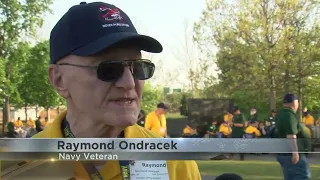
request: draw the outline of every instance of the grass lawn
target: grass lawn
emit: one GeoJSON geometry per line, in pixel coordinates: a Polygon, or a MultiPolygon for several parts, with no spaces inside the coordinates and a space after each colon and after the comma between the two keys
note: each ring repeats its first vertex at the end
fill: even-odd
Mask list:
{"type": "Polygon", "coordinates": [[[166,116],[167,120],[168,118],[179,119],[177,118],[181,119],[179,118],[185,118],[185,116],[181,116],[180,113],[167,113],[166,116]]]}
{"type": "MultiPolygon", "coordinates": [[[[202,175],[210,175],[217,176],[224,173],[235,173],[240,175],[246,180],[282,180],[282,174],[280,166],[277,162],[267,161],[197,161],[200,171],[202,175]]],[[[312,180],[320,180],[320,165],[311,165],[312,180]]]]}

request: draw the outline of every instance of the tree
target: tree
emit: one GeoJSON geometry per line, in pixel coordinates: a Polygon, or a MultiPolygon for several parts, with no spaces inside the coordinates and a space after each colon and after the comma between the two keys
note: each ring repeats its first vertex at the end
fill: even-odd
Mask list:
{"type": "Polygon", "coordinates": [[[179,112],[179,109],[181,105],[181,100],[183,96],[182,93],[174,92],[170,94],[164,96],[164,103],[165,101],[167,106],[168,105],[169,107],[168,112],[176,113],[179,112]]]}
{"type": "Polygon", "coordinates": [[[27,64],[29,60],[30,56],[30,51],[31,47],[30,47],[29,43],[22,42],[17,45],[17,46],[11,53],[8,59],[11,63],[10,68],[11,72],[12,72],[9,81],[10,85],[8,86],[12,88],[10,92],[11,96],[11,105],[18,109],[27,105],[33,105],[31,101],[34,99],[29,95],[32,91],[25,80],[24,76],[26,75],[25,67],[27,64]]]}
{"type": "Polygon", "coordinates": [[[144,88],[142,100],[141,109],[145,111],[145,113],[148,113],[154,110],[159,102],[160,102],[161,96],[162,96],[161,89],[159,89],[153,86],[148,82],[146,82],[144,86],[144,88]]]}
{"type": "Polygon", "coordinates": [[[179,60],[183,66],[179,67],[179,71],[186,71],[188,82],[183,82],[185,87],[184,89],[191,90],[192,96],[196,98],[201,97],[201,93],[200,92],[203,87],[206,80],[212,78],[212,74],[209,73],[212,68],[212,64],[214,63],[213,59],[209,59],[204,56],[202,56],[198,53],[196,45],[192,40],[192,32],[188,23],[186,21],[184,25],[184,30],[183,39],[179,41],[181,42],[180,49],[174,49],[173,53],[177,60],[179,60]]]}
{"type": "MultiPolygon", "coordinates": [[[[318,65],[319,63],[316,49],[317,45],[316,40],[310,41],[310,39],[319,39],[318,26],[319,28],[317,9],[319,5],[316,1],[310,0],[303,0],[299,1],[293,0],[284,1],[268,0],[256,0],[248,1],[244,0],[234,1],[213,1],[207,1],[207,7],[198,23],[196,23],[194,28],[195,34],[194,39],[200,48],[202,53],[207,55],[208,57],[217,58],[217,65],[220,71],[219,78],[223,90],[229,94],[240,92],[254,99],[247,100],[263,103],[264,99],[259,97],[269,97],[269,109],[275,109],[277,105],[277,101],[282,97],[285,91],[289,91],[289,84],[292,85],[292,91],[297,92],[299,88],[296,87],[295,78],[302,77],[301,72],[311,72],[308,70],[302,71],[302,61],[312,67],[312,72],[319,72],[318,65]],[[218,47],[218,52],[215,51],[214,46],[218,47]]],[[[297,80],[302,82],[301,78],[297,80]]]]}
{"type": "Polygon", "coordinates": [[[183,93],[182,96],[180,103],[180,107],[179,109],[180,111],[180,115],[183,116],[188,116],[188,106],[187,102],[188,98],[192,97],[192,94],[187,93],[183,93]]]}
{"type": "Polygon", "coordinates": [[[24,69],[25,73],[21,89],[25,90],[20,93],[24,95],[22,99],[25,99],[25,104],[30,105],[38,105],[48,110],[50,107],[54,107],[58,105],[62,102],[60,97],[52,87],[49,81],[47,71],[49,59],[50,58],[49,51],[49,41],[43,41],[32,47],[30,51],[30,55],[28,59],[28,62],[24,69]]]}
{"type": "Polygon", "coordinates": [[[10,82],[11,76],[17,72],[12,71],[11,67],[14,65],[8,59],[18,43],[30,37],[35,37],[36,32],[37,28],[42,26],[43,22],[43,18],[44,14],[51,11],[49,7],[52,3],[52,0],[44,0],[40,1],[28,0],[2,0],[0,4],[0,11],[2,12],[2,16],[0,18],[0,25],[1,29],[0,34],[0,58],[3,62],[5,71],[6,85],[3,89],[5,95],[4,98],[5,104],[3,112],[3,124],[6,124],[9,118],[9,97],[16,95],[11,92],[14,88],[10,82]]]}

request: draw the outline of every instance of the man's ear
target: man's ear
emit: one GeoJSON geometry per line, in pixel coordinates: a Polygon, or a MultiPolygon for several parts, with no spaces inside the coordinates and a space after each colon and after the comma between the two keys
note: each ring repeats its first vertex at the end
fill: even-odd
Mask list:
{"type": "Polygon", "coordinates": [[[56,90],[58,94],[66,99],[69,97],[69,93],[66,85],[62,77],[63,73],[59,67],[59,66],[54,64],[50,64],[48,70],[48,72],[49,80],[52,85],[56,90]]]}

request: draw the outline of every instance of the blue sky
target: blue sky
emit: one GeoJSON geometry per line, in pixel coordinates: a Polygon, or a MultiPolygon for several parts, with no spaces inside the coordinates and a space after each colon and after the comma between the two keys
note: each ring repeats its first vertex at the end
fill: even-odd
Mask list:
{"type": "MultiPolygon", "coordinates": [[[[141,0],[109,0],[107,1],[103,1],[117,6],[128,14],[135,25],[138,32],[154,37],[162,43],[164,50],[160,55],[156,55],[156,59],[161,62],[163,68],[169,70],[181,66],[181,62],[176,59],[173,52],[180,48],[181,41],[183,41],[185,34],[184,35],[186,23],[191,30],[193,23],[198,20],[202,12],[205,8],[205,0],[163,0],[159,1],[141,0]]],[[[56,23],[69,8],[74,5],[79,4],[82,0],[55,0],[51,8],[53,9],[54,15],[48,15],[45,20],[44,27],[39,32],[40,38],[48,39],[51,30],[56,23]]],[[[160,76],[162,75],[156,72],[155,76],[160,76]]],[[[85,1],[89,3],[94,1],[85,1]]]]}

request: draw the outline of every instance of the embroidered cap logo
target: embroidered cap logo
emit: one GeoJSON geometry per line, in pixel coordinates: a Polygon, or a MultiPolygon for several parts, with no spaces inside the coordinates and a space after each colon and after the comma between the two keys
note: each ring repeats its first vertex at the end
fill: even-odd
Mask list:
{"type": "Polygon", "coordinates": [[[120,21],[120,23],[123,19],[123,16],[122,18],[120,11],[116,8],[112,9],[108,7],[104,6],[101,6],[99,9],[100,14],[100,18],[104,21],[110,22],[115,21],[120,21]]]}

